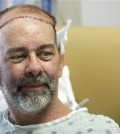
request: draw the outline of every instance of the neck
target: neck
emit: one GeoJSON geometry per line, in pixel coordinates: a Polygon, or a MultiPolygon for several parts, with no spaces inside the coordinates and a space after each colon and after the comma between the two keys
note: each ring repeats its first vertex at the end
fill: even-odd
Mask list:
{"type": "Polygon", "coordinates": [[[56,100],[52,101],[50,105],[48,107],[41,111],[34,113],[22,113],[18,111],[14,111],[12,108],[9,113],[9,118],[10,122],[14,123],[12,124],[23,125],[21,126],[36,124],[44,123],[49,122],[62,117],[67,115],[67,114],[71,112],[72,111],[68,108],[57,98],[56,100]]]}

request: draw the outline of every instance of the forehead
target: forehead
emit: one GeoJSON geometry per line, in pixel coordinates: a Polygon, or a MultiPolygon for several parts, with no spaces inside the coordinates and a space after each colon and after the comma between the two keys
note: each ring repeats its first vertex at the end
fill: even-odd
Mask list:
{"type": "MultiPolygon", "coordinates": [[[[15,18],[10,21],[5,25],[3,25],[5,26],[1,28],[1,30],[3,33],[7,33],[8,32],[9,34],[9,30],[11,32],[19,31],[23,31],[23,33],[25,32],[29,33],[36,32],[34,31],[38,32],[40,29],[40,33],[43,29],[44,30],[43,33],[51,32],[53,31],[53,27],[49,24],[44,21],[40,20],[39,19],[39,18],[28,16],[21,16],[17,18],[15,18]]],[[[21,34],[21,32],[18,33],[21,34]]]]}
{"type": "Polygon", "coordinates": [[[32,17],[20,17],[22,18],[17,18],[11,21],[5,26],[1,29],[1,34],[2,32],[1,37],[2,41],[5,40],[3,41],[7,44],[11,44],[8,46],[12,46],[11,47],[18,44],[18,45],[22,44],[26,44],[29,43],[33,44],[33,42],[34,42],[38,43],[38,40],[40,45],[41,44],[46,44],[51,43],[49,44],[54,44],[54,32],[53,27],[49,24],[43,21],[41,21],[38,19],[36,19],[32,17]]]}

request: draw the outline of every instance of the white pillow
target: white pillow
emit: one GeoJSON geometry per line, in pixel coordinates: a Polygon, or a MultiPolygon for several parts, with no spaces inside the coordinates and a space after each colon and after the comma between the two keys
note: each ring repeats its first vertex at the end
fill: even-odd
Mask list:
{"type": "Polygon", "coordinates": [[[58,91],[58,96],[61,101],[67,106],[72,109],[75,109],[78,105],[75,99],[75,98],[72,88],[70,79],[69,74],[69,70],[68,66],[64,66],[63,71],[63,73],[60,79],[59,78],[58,91]]]}

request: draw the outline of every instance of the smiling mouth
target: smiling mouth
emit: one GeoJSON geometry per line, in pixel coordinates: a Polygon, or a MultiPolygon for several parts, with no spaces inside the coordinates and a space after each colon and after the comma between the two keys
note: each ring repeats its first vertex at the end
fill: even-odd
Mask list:
{"type": "Polygon", "coordinates": [[[27,92],[34,91],[39,91],[43,90],[46,86],[45,84],[40,84],[42,85],[26,85],[20,88],[24,91],[29,91],[27,92]]]}

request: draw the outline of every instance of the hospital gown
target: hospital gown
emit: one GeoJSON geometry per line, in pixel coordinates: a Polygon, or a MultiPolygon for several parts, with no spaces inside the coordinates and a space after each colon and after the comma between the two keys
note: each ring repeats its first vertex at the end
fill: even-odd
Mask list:
{"type": "Polygon", "coordinates": [[[22,126],[18,125],[14,125],[8,121],[7,112],[1,112],[0,115],[0,134],[120,134],[120,129],[118,125],[111,119],[102,115],[96,115],[88,113],[88,112],[87,108],[81,108],[77,110],[75,110],[73,111],[66,116],[52,121],[50,122],[41,124],[33,125],[22,126]]]}

